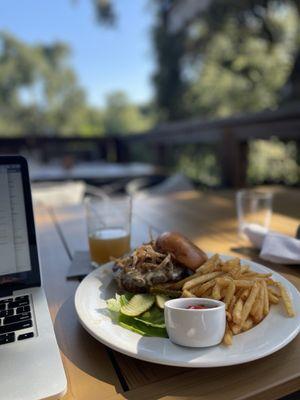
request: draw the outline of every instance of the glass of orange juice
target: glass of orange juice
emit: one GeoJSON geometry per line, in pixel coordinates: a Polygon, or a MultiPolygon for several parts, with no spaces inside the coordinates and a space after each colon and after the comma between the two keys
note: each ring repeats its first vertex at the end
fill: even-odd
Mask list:
{"type": "Polygon", "coordinates": [[[85,205],[89,247],[92,266],[97,267],[109,261],[111,257],[119,257],[130,251],[131,212],[132,206],[131,196],[121,195],[116,197],[100,196],[91,196],[85,198],[85,205]]]}

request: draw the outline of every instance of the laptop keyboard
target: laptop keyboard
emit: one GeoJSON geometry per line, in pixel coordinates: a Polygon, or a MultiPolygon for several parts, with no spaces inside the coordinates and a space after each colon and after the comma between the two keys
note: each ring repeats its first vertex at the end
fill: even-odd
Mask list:
{"type": "Polygon", "coordinates": [[[24,295],[0,300],[0,345],[11,343],[15,341],[25,340],[34,336],[34,332],[27,329],[33,328],[33,325],[31,307],[29,295],[24,295]],[[26,329],[26,332],[19,332],[25,329],[26,329]]]}

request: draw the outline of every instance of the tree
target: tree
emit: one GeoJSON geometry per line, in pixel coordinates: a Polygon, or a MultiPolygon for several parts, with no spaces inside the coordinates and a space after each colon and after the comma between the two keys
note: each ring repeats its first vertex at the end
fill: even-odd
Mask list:
{"type": "Polygon", "coordinates": [[[111,93],[107,98],[106,108],[103,110],[87,105],[84,90],[79,87],[75,73],[67,64],[69,49],[65,44],[59,43],[31,46],[24,43],[10,35],[2,33],[0,37],[0,135],[21,135],[25,134],[36,135],[75,135],[94,136],[107,134],[116,134],[132,132],[140,132],[150,128],[154,121],[152,113],[146,108],[138,107],[131,103],[125,93],[119,92],[111,93]]]}
{"type": "Polygon", "coordinates": [[[190,73],[192,76],[186,98],[191,115],[220,116],[225,116],[240,112],[254,112],[269,108],[276,108],[282,99],[282,89],[287,81],[293,66],[292,62],[295,52],[298,23],[293,7],[285,6],[285,12],[280,8],[273,6],[266,10],[268,21],[268,26],[274,37],[272,43],[262,32],[262,26],[257,20],[253,19],[242,29],[238,19],[229,17],[223,25],[213,33],[209,27],[211,23],[210,19],[197,21],[193,24],[193,43],[191,47],[192,51],[188,59],[193,58],[195,66],[190,73]],[[203,49],[198,55],[198,47],[203,49]],[[200,56],[204,53],[205,57],[200,56]]]}
{"type": "Polygon", "coordinates": [[[67,134],[74,134],[85,113],[85,96],[83,90],[78,86],[75,74],[72,69],[66,66],[66,61],[70,49],[64,44],[58,42],[48,46],[42,45],[30,46],[6,33],[0,33],[0,130],[2,134],[23,134],[24,132],[32,134],[52,134],[56,133],[67,134]]]}
{"type": "Polygon", "coordinates": [[[96,16],[99,22],[104,24],[107,25],[114,25],[117,16],[116,15],[113,5],[110,0],[92,0],[95,10],[96,16]]]}
{"type": "MultiPolygon", "coordinates": [[[[227,115],[241,111],[256,111],[266,108],[272,108],[283,102],[300,101],[300,0],[245,0],[238,2],[234,0],[211,0],[206,9],[194,17],[191,22],[186,24],[178,31],[171,31],[169,24],[176,0],[152,0],[155,12],[155,21],[152,33],[152,38],[156,62],[156,69],[153,75],[153,82],[155,89],[155,103],[161,120],[174,120],[200,114],[214,116],[227,115]]],[[[110,9],[110,23],[116,18],[113,7],[113,1],[101,0],[95,3],[103,23],[106,7],[110,9]]]]}
{"type": "MultiPolygon", "coordinates": [[[[187,45],[189,49],[187,59],[189,63],[193,60],[196,67],[189,73],[192,77],[186,96],[186,101],[190,106],[191,115],[222,116],[230,115],[237,112],[253,112],[278,106],[284,99],[283,88],[292,76],[295,65],[295,56],[299,47],[299,24],[300,16],[294,2],[268,1],[246,1],[238,3],[232,1],[214,0],[211,5],[190,27],[193,33],[191,40],[187,45]]],[[[290,100],[292,96],[285,96],[285,100],[290,100]]]]}
{"type": "Polygon", "coordinates": [[[106,101],[106,105],[104,113],[104,129],[106,133],[111,135],[116,134],[123,134],[137,132],[141,132],[147,129],[149,129],[152,124],[152,120],[151,116],[145,116],[139,108],[131,103],[125,93],[120,91],[121,92],[114,92],[108,95],[106,101]]]}
{"type": "Polygon", "coordinates": [[[155,52],[155,56],[157,68],[152,77],[155,90],[155,103],[157,107],[158,114],[161,120],[174,120],[183,118],[186,114],[185,105],[183,99],[186,89],[186,85],[183,78],[182,64],[185,53],[186,30],[176,33],[172,33],[169,29],[169,21],[170,13],[174,0],[163,1],[156,0],[156,20],[152,30],[152,39],[155,52]]]}
{"type": "Polygon", "coordinates": [[[0,129],[9,134],[13,131],[18,130],[17,124],[14,118],[16,113],[20,112],[18,93],[19,88],[32,83],[34,78],[33,65],[34,59],[33,54],[29,53],[24,45],[8,34],[2,33],[0,36],[0,129]]]}

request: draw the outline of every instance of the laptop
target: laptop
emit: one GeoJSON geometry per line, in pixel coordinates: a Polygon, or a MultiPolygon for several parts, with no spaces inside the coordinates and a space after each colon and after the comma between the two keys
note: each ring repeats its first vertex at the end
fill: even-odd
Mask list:
{"type": "Polygon", "coordinates": [[[11,400],[23,400],[54,399],[62,397],[66,390],[67,383],[44,291],[42,287],[35,230],[28,168],[26,160],[20,156],[0,156],[0,399],[11,400]]]}

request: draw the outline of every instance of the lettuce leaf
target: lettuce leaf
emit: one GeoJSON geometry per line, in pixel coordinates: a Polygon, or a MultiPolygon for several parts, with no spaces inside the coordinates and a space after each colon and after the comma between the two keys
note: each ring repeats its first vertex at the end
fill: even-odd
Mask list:
{"type": "Polygon", "coordinates": [[[113,298],[106,300],[107,307],[109,311],[118,313],[119,312],[121,307],[120,303],[117,299],[113,298]]]}
{"type": "Polygon", "coordinates": [[[128,303],[132,296],[132,294],[128,293],[126,293],[120,296],[119,294],[115,294],[115,298],[113,298],[106,300],[107,307],[109,311],[117,313],[120,312],[121,306],[122,306],[128,303]]]}
{"type": "Polygon", "coordinates": [[[140,321],[136,320],[136,318],[126,316],[120,313],[119,318],[119,325],[136,333],[138,333],[144,336],[161,337],[166,338],[168,337],[167,332],[165,328],[160,328],[147,325],[140,321]]]}
{"type": "Polygon", "coordinates": [[[135,320],[139,321],[147,325],[154,327],[160,328],[164,328],[166,327],[164,317],[164,312],[156,306],[153,306],[152,308],[141,315],[142,316],[135,317],[135,320]]]}

